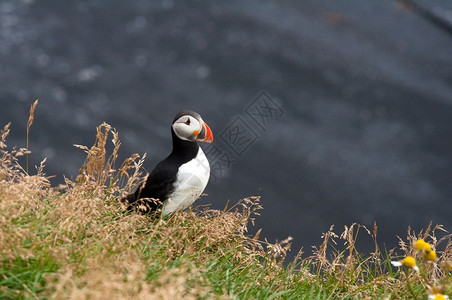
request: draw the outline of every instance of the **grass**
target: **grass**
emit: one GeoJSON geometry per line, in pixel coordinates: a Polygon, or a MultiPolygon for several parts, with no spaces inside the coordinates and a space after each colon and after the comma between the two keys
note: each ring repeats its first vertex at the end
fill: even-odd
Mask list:
{"type": "Polygon", "coordinates": [[[120,145],[118,133],[106,123],[98,127],[95,144],[91,147],[77,146],[88,154],[75,181],[66,179],[64,186],[52,187],[47,176],[43,173],[45,161],[40,164],[34,176],[20,166],[19,161],[26,150],[6,147],[9,123],[0,133],[0,299],[259,299],[426,299],[428,294],[452,292],[451,268],[452,242],[441,226],[433,226],[417,234],[409,230],[406,238],[400,240],[400,248],[382,253],[376,244],[377,226],[370,230],[358,224],[345,227],[341,235],[336,235],[332,228],[323,235],[323,244],[313,248],[312,256],[307,256],[300,251],[293,261],[285,261],[290,247],[290,239],[274,244],[261,240],[258,233],[254,236],[247,235],[247,228],[260,213],[259,197],[250,197],[220,211],[206,208],[177,212],[169,218],[126,212],[118,200],[119,196],[129,192],[142,180],[141,167],[145,158],[135,154],[116,167],[116,160],[120,145]],[[423,258],[423,253],[413,247],[415,241],[420,238],[428,240],[438,255],[438,260],[428,261],[423,258]],[[359,253],[354,246],[359,234],[371,235],[375,242],[375,251],[367,254],[359,253]],[[409,255],[415,257],[420,271],[392,267],[391,262],[409,255]],[[109,138],[112,137],[113,149],[111,155],[106,151],[109,138]]]}

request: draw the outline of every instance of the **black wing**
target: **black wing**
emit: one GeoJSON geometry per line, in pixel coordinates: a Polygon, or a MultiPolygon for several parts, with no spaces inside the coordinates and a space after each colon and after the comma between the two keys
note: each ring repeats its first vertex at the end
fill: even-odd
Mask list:
{"type": "Polygon", "coordinates": [[[128,204],[128,209],[132,209],[137,206],[140,211],[145,213],[156,210],[161,206],[163,201],[165,201],[174,189],[173,183],[175,182],[179,166],[170,156],[159,163],[149,175],[144,186],[137,187],[139,188],[133,193],[120,200],[128,204]],[[160,202],[151,201],[142,198],[150,198],[159,200],[160,202]]]}

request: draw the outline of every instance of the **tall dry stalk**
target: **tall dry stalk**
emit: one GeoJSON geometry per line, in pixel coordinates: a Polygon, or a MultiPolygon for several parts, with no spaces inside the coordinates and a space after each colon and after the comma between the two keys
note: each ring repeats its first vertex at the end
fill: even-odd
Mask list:
{"type": "Polygon", "coordinates": [[[39,101],[38,98],[31,106],[29,112],[29,116],[27,124],[26,139],[26,172],[28,176],[29,174],[29,152],[30,154],[29,147],[29,132],[30,128],[33,123],[34,119],[34,113],[39,101]]]}
{"type": "Polygon", "coordinates": [[[79,174],[77,178],[77,182],[87,184],[91,183],[93,188],[105,188],[111,193],[123,191],[130,192],[141,180],[141,168],[147,155],[145,154],[141,157],[136,153],[132,154],[129,158],[125,159],[117,170],[115,166],[121,144],[119,136],[115,128],[104,122],[97,129],[96,139],[94,145],[90,147],[75,144],[74,146],[84,151],[87,155],[85,161],[80,169],[79,174]],[[107,142],[111,133],[112,137],[111,141],[114,147],[112,152],[108,157],[107,148],[107,142]],[[128,174],[129,170],[133,170],[132,175],[128,174]]]}

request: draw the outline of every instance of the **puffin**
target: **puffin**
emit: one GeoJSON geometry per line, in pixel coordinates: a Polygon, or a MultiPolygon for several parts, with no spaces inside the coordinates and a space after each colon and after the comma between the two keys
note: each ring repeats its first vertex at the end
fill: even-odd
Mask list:
{"type": "Polygon", "coordinates": [[[162,209],[162,215],[168,215],[176,211],[185,209],[195,202],[200,196],[207,185],[210,175],[210,166],[208,160],[198,142],[202,142],[213,143],[213,135],[211,130],[198,113],[190,110],[181,110],[175,117],[171,125],[172,143],[172,151],[166,158],[159,162],[146,179],[134,192],[120,200],[127,205],[128,210],[137,209],[143,213],[148,213],[156,211],[160,208],[162,209]]]}

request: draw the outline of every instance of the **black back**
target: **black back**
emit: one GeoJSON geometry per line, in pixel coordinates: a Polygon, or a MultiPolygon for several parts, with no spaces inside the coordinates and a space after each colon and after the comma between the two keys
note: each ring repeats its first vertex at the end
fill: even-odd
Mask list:
{"type": "MultiPolygon", "coordinates": [[[[174,184],[180,166],[195,158],[199,150],[199,145],[195,142],[186,141],[179,139],[171,128],[173,149],[169,156],[157,164],[157,165],[149,175],[144,186],[142,185],[133,193],[122,199],[122,201],[128,203],[130,209],[137,205],[142,204],[139,210],[143,212],[147,212],[155,210],[161,206],[161,202],[165,201],[174,190],[174,184]],[[158,199],[160,203],[143,199],[141,198],[147,198],[158,199]]],[[[183,115],[189,114],[196,117],[193,113],[199,117],[199,115],[193,112],[187,111],[181,111],[176,117],[174,121],[183,115]]]]}

